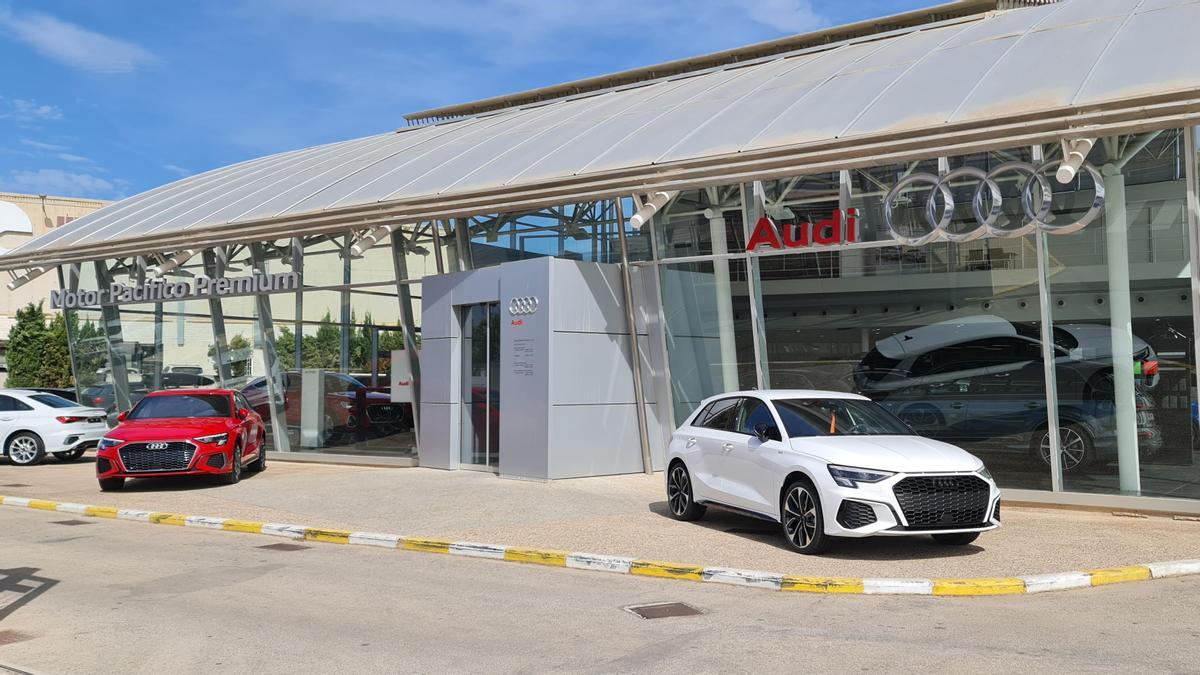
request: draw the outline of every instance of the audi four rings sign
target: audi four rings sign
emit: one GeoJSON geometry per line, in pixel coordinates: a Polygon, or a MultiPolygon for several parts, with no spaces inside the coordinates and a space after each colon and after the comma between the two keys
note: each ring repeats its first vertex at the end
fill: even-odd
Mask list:
{"type": "Polygon", "coordinates": [[[515,297],[510,300],[508,307],[508,311],[510,315],[515,316],[530,315],[536,312],[540,303],[539,299],[535,296],[525,296],[521,297],[515,297]]]}
{"type": "Polygon", "coordinates": [[[1047,170],[1058,166],[1059,162],[1048,162],[1039,166],[1029,163],[1013,161],[1004,163],[987,172],[974,167],[962,167],[941,175],[923,173],[910,175],[896,184],[884,199],[884,220],[890,234],[899,243],[911,246],[919,246],[938,241],[967,242],[986,236],[1007,238],[1023,236],[1039,229],[1050,234],[1069,234],[1083,229],[1103,212],[1105,201],[1104,178],[1095,167],[1086,163],[1080,167],[1090,174],[1094,183],[1094,199],[1088,211],[1076,221],[1057,225],[1052,214],[1052,187],[1046,175],[1047,170]],[[895,212],[904,190],[926,186],[930,190],[924,206],[925,232],[911,235],[902,232],[895,222],[895,212]],[[1018,181],[1022,218],[1001,224],[1004,208],[1004,198],[998,179],[1012,175],[1018,181]],[[955,189],[970,188],[971,181],[975,182],[971,202],[974,226],[968,229],[951,227],[955,219],[955,189]]]}

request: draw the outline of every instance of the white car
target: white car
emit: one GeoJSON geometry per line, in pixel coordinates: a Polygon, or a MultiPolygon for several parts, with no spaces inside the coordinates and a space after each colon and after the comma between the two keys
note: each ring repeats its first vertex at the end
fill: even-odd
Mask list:
{"type": "Polygon", "coordinates": [[[953,445],[916,435],[908,426],[868,398],[852,394],[805,390],[739,391],[707,399],[674,433],[667,454],[666,484],[669,510],[677,520],[697,520],[711,504],[780,523],[786,539],[794,550],[811,555],[828,549],[832,537],[901,536],[930,535],[940,544],[967,545],[982,532],[1000,527],[1000,491],[980,459],[953,445]]]}
{"type": "Polygon", "coordinates": [[[0,389],[0,455],[6,455],[12,464],[24,466],[38,464],[48,453],[63,461],[78,460],[89,448],[95,447],[108,430],[103,409],[85,407],[53,394],[17,389],[0,389]]]}

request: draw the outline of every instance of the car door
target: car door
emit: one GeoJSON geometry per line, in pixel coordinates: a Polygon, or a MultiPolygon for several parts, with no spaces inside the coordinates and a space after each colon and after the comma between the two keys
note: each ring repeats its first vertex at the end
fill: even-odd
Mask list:
{"type": "Polygon", "coordinates": [[[735,425],[740,399],[736,397],[716,400],[706,408],[705,412],[694,420],[692,427],[686,430],[685,447],[691,450],[688,466],[694,482],[700,483],[699,497],[713,499],[724,502],[727,497],[721,473],[721,467],[727,445],[731,443],[731,430],[735,425]]]}
{"type": "Polygon", "coordinates": [[[779,460],[787,447],[782,437],[781,428],[769,404],[764,400],[747,396],[740,404],[733,436],[732,447],[725,452],[721,466],[730,505],[771,516],[775,515],[776,494],[781,477],[779,473],[779,460]],[[765,424],[770,431],[768,440],[760,440],[754,430],[761,424],[765,424]]]}
{"type": "MultiPolygon", "coordinates": [[[[29,404],[13,396],[7,395],[0,395],[0,429],[3,429],[0,438],[5,438],[15,431],[24,429],[40,434],[44,431],[40,427],[45,426],[47,419],[52,421],[52,415],[40,413],[29,404]]],[[[53,451],[49,447],[48,452],[53,451]]]]}
{"type": "Polygon", "coordinates": [[[15,429],[15,407],[16,399],[10,396],[0,394],[0,449],[3,449],[3,445],[6,441],[8,437],[15,429]]]}

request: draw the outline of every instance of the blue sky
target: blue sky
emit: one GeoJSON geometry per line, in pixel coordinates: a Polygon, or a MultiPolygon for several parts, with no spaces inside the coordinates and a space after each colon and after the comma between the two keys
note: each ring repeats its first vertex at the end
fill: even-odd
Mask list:
{"type": "Polygon", "coordinates": [[[589,0],[219,0],[179,2],[64,0],[0,2],[0,190],[111,199],[132,195],[193,173],[271,153],[376,133],[403,126],[406,113],[684,57],[934,4],[934,0],[589,0]]]}

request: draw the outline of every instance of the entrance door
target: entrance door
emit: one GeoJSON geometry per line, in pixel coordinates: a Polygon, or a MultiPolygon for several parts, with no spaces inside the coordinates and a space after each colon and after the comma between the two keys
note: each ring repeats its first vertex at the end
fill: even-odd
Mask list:
{"type": "Polygon", "coordinates": [[[460,307],[462,326],[462,375],[460,399],[462,403],[462,427],[460,464],[465,468],[498,469],[499,455],[499,428],[500,400],[499,377],[500,355],[500,311],[498,303],[483,303],[460,307]]]}

